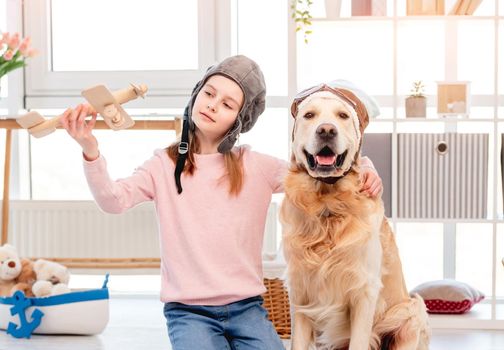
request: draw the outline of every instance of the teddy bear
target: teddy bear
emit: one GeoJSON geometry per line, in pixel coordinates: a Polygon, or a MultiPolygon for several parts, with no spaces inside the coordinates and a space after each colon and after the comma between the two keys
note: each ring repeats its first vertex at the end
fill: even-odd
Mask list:
{"type": "Polygon", "coordinates": [[[21,270],[19,276],[15,280],[16,284],[11,288],[11,295],[13,295],[16,291],[20,290],[24,293],[26,297],[33,297],[34,295],[32,291],[32,287],[36,280],[36,274],[34,270],[34,263],[30,260],[22,258],[21,261],[21,270]]]}
{"type": "Polygon", "coordinates": [[[33,294],[37,297],[42,297],[46,296],[62,294],[70,292],[68,285],[70,274],[68,270],[64,265],[51,261],[42,259],[38,259],[34,264],[34,269],[36,276],[36,280],[32,287],[33,294]]]}
{"type": "Polygon", "coordinates": [[[11,296],[11,290],[16,283],[17,283],[15,279],[20,275],[22,266],[21,261],[15,248],[15,247],[9,244],[5,244],[0,247],[0,296],[11,296]]]}

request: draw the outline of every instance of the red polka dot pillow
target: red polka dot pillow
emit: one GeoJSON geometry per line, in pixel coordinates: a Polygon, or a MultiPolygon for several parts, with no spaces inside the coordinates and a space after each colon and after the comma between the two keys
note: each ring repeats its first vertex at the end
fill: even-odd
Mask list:
{"type": "Polygon", "coordinates": [[[447,279],[445,280],[432,281],[421,284],[411,291],[411,294],[418,294],[424,299],[428,313],[447,314],[460,314],[469,311],[473,305],[484,299],[485,295],[480,291],[465,283],[447,279]]]}

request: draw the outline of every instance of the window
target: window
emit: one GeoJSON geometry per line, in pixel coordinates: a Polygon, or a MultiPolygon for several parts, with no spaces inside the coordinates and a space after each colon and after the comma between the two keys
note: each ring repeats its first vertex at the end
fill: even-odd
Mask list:
{"type": "MultiPolygon", "coordinates": [[[[41,139],[31,138],[31,163],[32,199],[41,200],[59,200],[92,199],[83,171],[81,148],[64,130],[57,130],[52,134],[41,139]]],[[[166,147],[175,140],[175,131],[151,131],[129,130],[114,132],[107,130],[97,130],[93,132],[98,139],[100,151],[106,158],[110,175],[114,179],[126,177],[133,173],[134,169],[139,166],[153,155],[154,150],[166,147]]]]}
{"type": "Polygon", "coordinates": [[[192,0],[181,2],[173,0],[146,0],[142,2],[135,0],[119,1],[77,0],[69,2],[62,0],[25,1],[25,20],[26,34],[32,37],[34,46],[42,53],[33,59],[26,69],[26,104],[28,109],[43,108],[49,104],[54,107],[51,97],[57,97],[60,102],[67,96],[80,96],[80,91],[87,87],[102,83],[115,90],[132,82],[148,84],[150,94],[159,97],[146,100],[141,106],[183,108],[181,99],[161,97],[188,95],[197,81],[216,59],[215,6],[214,1],[192,0]],[[74,26],[75,18],[68,13],[91,19],[74,26]]]}
{"type": "Polygon", "coordinates": [[[165,70],[198,70],[198,17],[197,0],[188,1],[145,0],[140,7],[138,0],[111,0],[105,1],[95,0],[79,1],[51,0],[52,70],[56,72],[71,71],[124,71],[165,70]],[[92,22],[86,22],[79,25],[74,25],[76,18],[70,13],[78,13],[80,18],[92,18],[92,22]],[[181,15],[173,15],[174,11],[181,15]]]}

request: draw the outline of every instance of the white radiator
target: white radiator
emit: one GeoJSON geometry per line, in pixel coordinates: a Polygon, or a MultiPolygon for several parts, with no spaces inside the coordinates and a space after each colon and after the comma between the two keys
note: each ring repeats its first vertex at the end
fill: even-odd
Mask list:
{"type": "Polygon", "coordinates": [[[34,257],[112,258],[135,257],[159,257],[158,236],[153,203],[143,204],[119,215],[106,214],[100,211],[93,201],[10,201],[9,242],[17,247],[21,256],[34,257]]]}
{"type": "MultiPolygon", "coordinates": [[[[159,258],[158,232],[153,203],[145,203],[118,215],[102,213],[93,201],[27,201],[11,200],[10,205],[9,236],[9,243],[14,244],[23,257],[83,258],[159,258]]],[[[276,235],[277,205],[273,202],[269,208],[265,231],[264,245],[263,252],[268,253],[275,253],[277,244],[276,235]]]]}
{"type": "Polygon", "coordinates": [[[405,218],[487,218],[488,154],[488,134],[471,134],[450,133],[446,134],[398,134],[398,217],[405,218]]]}

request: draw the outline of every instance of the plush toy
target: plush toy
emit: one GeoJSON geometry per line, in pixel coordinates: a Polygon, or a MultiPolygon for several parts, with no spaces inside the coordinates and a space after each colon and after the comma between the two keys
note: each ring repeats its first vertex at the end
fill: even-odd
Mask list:
{"type": "Polygon", "coordinates": [[[35,271],[37,280],[33,285],[32,290],[35,296],[39,297],[62,294],[70,292],[68,285],[70,275],[66,267],[58,263],[42,259],[38,259],[34,264],[34,271],[35,271]]]}
{"type": "Polygon", "coordinates": [[[4,245],[0,247],[0,296],[10,296],[11,290],[16,283],[15,279],[18,277],[21,272],[21,262],[19,258],[16,250],[13,246],[8,244],[4,244],[4,245]]]}
{"type": "Polygon", "coordinates": [[[34,263],[30,260],[22,258],[21,261],[21,270],[19,276],[15,280],[16,284],[12,287],[11,292],[11,296],[18,290],[22,291],[26,297],[33,297],[34,295],[32,291],[32,287],[36,280],[36,274],[34,270],[34,263]]]}

